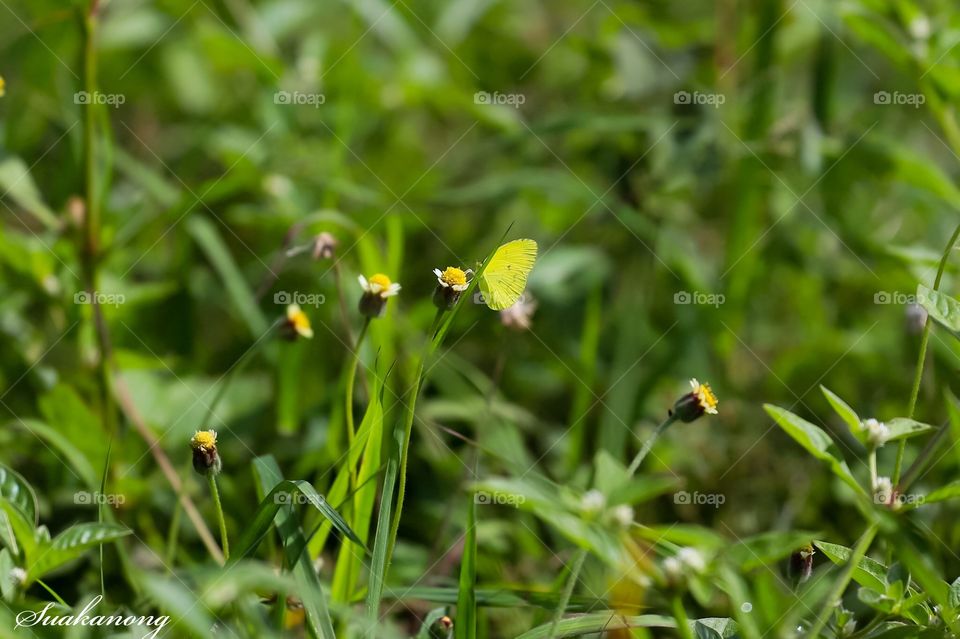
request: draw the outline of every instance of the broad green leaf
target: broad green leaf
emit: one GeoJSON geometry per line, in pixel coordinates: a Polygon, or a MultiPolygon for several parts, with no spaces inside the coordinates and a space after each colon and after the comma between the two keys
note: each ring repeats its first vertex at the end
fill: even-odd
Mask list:
{"type": "Polygon", "coordinates": [[[828,401],[836,413],[840,416],[850,429],[851,433],[856,434],[862,430],[862,423],[856,412],[845,402],[838,396],[821,384],[821,390],[828,401]]]}
{"type": "Polygon", "coordinates": [[[14,580],[10,576],[15,564],[11,551],[7,547],[0,549],[0,575],[5,575],[7,578],[0,579],[0,596],[7,602],[13,601],[16,591],[14,580]]]}
{"type": "Polygon", "coordinates": [[[476,514],[476,501],[471,493],[468,503],[464,547],[461,559],[455,630],[455,639],[477,639],[477,605],[475,592],[477,563],[476,514]]]}
{"type": "Polygon", "coordinates": [[[25,478],[12,469],[0,463],[0,498],[5,499],[18,508],[27,520],[35,527],[38,523],[38,500],[32,488],[25,478]]]}
{"type": "Polygon", "coordinates": [[[952,499],[960,497],[960,480],[955,480],[939,488],[926,495],[922,500],[921,504],[933,503],[952,499]]]}
{"type": "Polygon", "coordinates": [[[28,554],[27,576],[27,582],[31,583],[57,568],[81,556],[87,549],[119,539],[131,533],[129,529],[115,524],[97,523],[84,523],[75,525],[61,533],[51,541],[40,544],[35,551],[36,559],[32,559],[28,554]]]}
{"type": "Polygon", "coordinates": [[[282,506],[301,503],[301,498],[316,509],[326,518],[333,523],[334,527],[355,543],[363,547],[361,540],[337,511],[305,480],[283,480],[275,485],[259,504],[256,512],[247,527],[231,558],[232,562],[251,555],[265,536],[282,506]]]}
{"type": "Polygon", "coordinates": [[[960,302],[950,296],[931,289],[921,284],[917,291],[917,301],[927,312],[931,318],[955,333],[960,332],[960,302]]]}
{"type": "MultiPolygon", "coordinates": [[[[278,504],[269,521],[275,523],[283,544],[286,565],[291,566],[306,612],[307,622],[312,634],[327,639],[336,639],[326,597],[318,576],[306,548],[306,542],[300,525],[297,520],[291,503],[278,504]]],[[[282,474],[274,458],[270,455],[255,458],[253,464],[259,494],[264,496],[261,502],[261,507],[278,494],[277,490],[289,482],[282,481],[282,474]]],[[[235,561],[235,556],[230,560],[235,561]]]]}
{"type": "Polygon", "coordinates": [[[815,533],[799,531],[792,532],[770,532],[743,539],[725,549],[723,555],[732,561],[744,571],[757,567],[774,563],[790,555],[799,548],[809,543],[816,537],[815,533]]]}
{"type": "MultiPolygon", "coordinates": [[[[862,586],[882,592],[886,590],[886,578],[887,570],[884,565],[868,557],[863,557],[853,574],[853,579],[862,586]]],[[[850,549],[844,546],[817,540],[812,543],[834,563],[841,566],[846,565],[851,555],[850,549]]]]}
{"type": "Polygon", "coordinates": [[[18,419],[8,423],[10,427],[20,427],[43,440],[55,451],[63,456],[85,485],[92,490],[97,484],[96,472],[84,452],[73,443],[62,431],[52,427],[46,423],[33,419],[18,419]]]}
{"type": "Polygon", "coordinates": [[[866,493],[853,476],[850,470],[830,436],[817,426],[786,410],[770,404],[765,404],[764,408],[783,430],[815,457],[830,464],[832,472],[843,481],[857,493],[863,497],[867,497],[866,493]]]}
{"type": "Polygon", "coordinates": [[[189,232],[216,269],[235,308],[246,323],[251,335],[258,340],[267,330],[269,325],[256,303],[253,292],[244,279],[241,273],[215,225],[205,218],[195,216],[188,219],[186,223],[189,232]]]}
{"type": "Polygon", "coordinates": [[[910,419],[904,418],[895,418],[885,423],[889,431],[889,436],[886,441],[892,441],[909,438],[926,432],[934,429],[933,426],[910,419]]]}
{"type": "Polygon", "coordinates": [[[59,225],[57,215],[46,205],[26,163],[18,157],[9,157],[0,162],[0,192],[9,197],[20,207],[34,217],[49,229],[56,229],[59,225]]]}
{"type": "Polygon", "coordinates": [[[21,509],[6,499],[0,497],[0,509],[2,513],[0,517],[0,528],[3,532],[2,540],[14,555],[21,556],[28,558],[32,557],[38,543],[38,535],[33,523],[27,520],[21,509]]]}

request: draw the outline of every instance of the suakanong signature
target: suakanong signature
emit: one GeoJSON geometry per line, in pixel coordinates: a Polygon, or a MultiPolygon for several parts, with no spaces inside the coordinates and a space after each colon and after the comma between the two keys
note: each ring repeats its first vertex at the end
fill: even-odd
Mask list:
{"type": "Polygon", "coordinates": [[[155,627],[152,631],[147,634],[143,635],[143,639],[155,639],[170,619],[168,615],[154,616],[146,616],[111,614],[113,615],[91,614],[91,612],[103,599],[102,595],[97,595],[78,613],[69,615],[49,614],[50,609],[56,604],[51,602],[39,611],[21,611],[16,618],[16,627],[53,626],[65,627],[74,626],[100,626],[127,627],[138,626],[155,627]]]}

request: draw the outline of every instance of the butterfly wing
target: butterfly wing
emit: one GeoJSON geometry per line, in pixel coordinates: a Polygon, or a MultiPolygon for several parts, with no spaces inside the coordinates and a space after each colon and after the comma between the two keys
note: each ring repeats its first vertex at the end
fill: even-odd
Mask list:
{"type": "Polygon", "coordinates": [[[515,304],[526,288],[527,277],[533,267],[537,255],[538,247],[536,241],[529,239],[519,239],[504,244],[497,249],[483,273],[480,283],[480,288],[487,306],[496,311],[504,310],[515,304]]]}

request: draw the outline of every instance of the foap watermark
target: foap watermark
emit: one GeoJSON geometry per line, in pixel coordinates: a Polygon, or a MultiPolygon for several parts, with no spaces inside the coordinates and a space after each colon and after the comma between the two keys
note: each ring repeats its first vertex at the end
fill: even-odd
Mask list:
{"type": "Polygon", "coordinates": [[[517,508],[526,501],[526,497],[523,495],[494,491],[495,492],[479,491],[474,494],[474,503],[480,505],[503,505],[517,508]]]}
{"type": "Polygon", "coordinates": [[[674,503],[680,505],[696,505],[701,506],[706,505],[718,508],[725,503],[726,499],[725,495],[721,493],[702,493],[698,491],[691,492],[685,491],[679,491],[674,494],[674,503]]]}
{"type": "Polygon", "coordinates": [[[97,595],[76,614],[63,615],[49,613],[55,602],[48,602],[40,611],[24,610],[16,615],[16,628],[30,628],[40,626],[53,626],[61,628],[73,626],[89,626],[122,628],[139,627],[153,628],[146,634],[142,635],[142,639],[155,639],[170,620],[169,616],[165,615],[157,616],[130,615],[112,614],[108,615],[91,612],[103,599],[102,595],[97,595]]]}
{"type": "Polygon", "coordinates": [[[678,105],[693,105],[712,106],[717,109],[726,102],[726,98],[725,94],[719,93],[709,93],[697,91],[691,92],[683,90],[676,92],[673,97],[674,103],[678,105]]]}
{"type": "Polygon", "coordinates": [[[674,294],[673,298],[674,304],[681,305],[704,305],[718,307],[725,303],[725,296],[720,293],[710,293],[698,291],[679,291],[674,294]]]}
{"type": "Polygon", "coordinates": [[[74,93],[74,103],[80,105],[106,105],[118,108],[126,102],[126,98],[124,94],[118,94],[104,93],[97,91],[92,92],[82,91],[74,93]]]}
{"type": "Polygon", "coordinates": [[[920,93],[905,93],[898,91],[889,92],[887,91],[879,91],[874,93],[873,100],[875,105],[910,106],[917,108],[926,103],[926,98],[924,94],[920,93]]]}
{"type": "Polygon", "coordinates": [[[274,103],[280,105],[311,106],[317,109],[326,102],[325,94],[319,93],[310,93],[298,91],[293,92],[281,90],[274,93],[274,103]]]}
{"type": "MultiPolygon", "coordinates": [[[[487,305],[487,298],[482,292],[478,291],[473,294],[473,303],[477,305],[487,305]]],[[[524,292],[516,300],[515,304],[523,304],[532,301],[533,297],[526,292],[524,292]]]]}
{"type": "Polygon", "coordinates": [[[325,501],[322,495],[309,496],[301,492],[296,492],[292,493],[286,492],[279,492],[274,495],[274,503],[281,505],[299,505],[312,504],[316,505],[317,498],[321,503],[325,501]]]}
{"type": "Polygon", "coordinates": [[[83,491],[79,491],[74,494],[74,503],[80,505],[109,505],[115,507],[122,506],[126,501],[126,497],[122,494],[102,493],[98,491],[93,492],[83,491]]]}
{"type": "Polygon", "coordinates": [[[878,505],[887,506],[894,510],[898,510],[904,507],[915,507],[923,505],[927,496],[917,493],[901,493],[889,486],[877,488],[874,493],[874,503],[878,505]]]}
{"type": "Polygon", "coordinates": [[[316,293],[304,293],[297,291],[279,291],[274,294],[274,303],[278,305],[285,305],[296,304],[302,307],[309,306],[318,307],[325,304],[325,295],[316,293]]]}
{"type": "Polygon", "coordinates": [[[479,91],[474,94],[474,103],[478,105],[504,105],[518,108],[525,103],[526,99],[525,95],[520,93],[502,93],[495,91],[492,93],[484,91],[479,91]]]}
{"type": "Polygon", "coordinates": [[[877,291],[874,295],[874,304],[881,305],[922,305],[926,300],[924,295],[912,293],[906,293],[898,291],[877,291]]]}
{"type": "Polygon", "coordinates": [[[74,294],[74,303],[78,305],[83,305],[96,304],[102,306],[112,306],[116,307],[125,303],[125,295],[117,293],[109,293],[98,291],[81,291],[74,294]]]}

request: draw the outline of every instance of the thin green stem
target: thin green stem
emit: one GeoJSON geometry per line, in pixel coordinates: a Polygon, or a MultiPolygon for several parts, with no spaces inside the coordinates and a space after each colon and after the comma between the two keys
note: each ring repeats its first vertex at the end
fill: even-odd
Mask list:
{"type": "Polygon", "coordinates": [[[684,639],[694,639],[694,636],[690,628],[689,619],[683,606],[682,598],[680,594],[675,594],[672,599],[672,611],[677,624],[678,635],[684,639]]]}
{"type": "Polygon", "coordinates": [[[388,565],[396,542],[404,500],[409,452],[409,447],[415,415],[415,407],[422,384],[425,365],[426,361],[434,351],[435,345],[434,336],[439,328],[445,311],[439,308],[430,329],[429,338],[422,351],[415,374],[413,384],[404,401],[404,411],[403,436],[401,442],[397,503],[393,516],[386,556],[386,565],[388,565]]]}
{"type": "Polygon", "coordinates": [[[876,448],[872,447],[869,454],[869,467],[871,484],[870,485],[871,492],[876,490],[877,482],[877,457],[876,448]]]}
{"type": "MultiPolygon", "coordinates": [[[[907,410],[907,418],[913,418],[918,400],[925,362],[925,358],[932,326],[929,318],[927,318],[923,329],[913,384],[907,410]]],[[[938,291],[951,253],[960,235],[960,225],[958,225],[951,236],[943,253],[939,263],[932,290],[938,291]]],[[[892,481],[895,487],[899,483],[906,443],[904,438],[899,442],[892,481]]]]}
{"type": "Polygon", "coordinates": [[[229,547],[227,531],[215,473],[209,473],[208,479],[218,521],[221,539],[221,544],[225,561],[229,559],[229,547]]]}
{"type": "Polygon", "coordinates": [[[71,608],[54,590],[41,580],[37,578],[36,582],[54,597],[57,601],[60,604],[66,608],[71,608]]]}
{"type": "Polygon", "coordinates": [[[565,613],[574,589],[578,581],[581,570],[587,555],[587,551],[583,549],[579,549],[575,555],[569,577],[562,593],[560,602],[554,614],[548,638],[555,639],[559,623],[562,619],[565,613]]]}
{"type": "Polygon", "coordinates": [[[866,554],[878,530],[876,524],[872,524],[861,537],[851,554],[842,574],[836,582],[825,600],[823,608],[814,627],[806,636],[813,637],[819,637],[828,622],[851,579],[855,569],[859,566],[860,562],[866,554]]]}
{"type": "Polygon", "coordinates": [[[628,477],[632,477],[638,469],[644,459],[649,453],[660,436],[676,419],[675,415],[669,415],[662,423],[658,425],[656,429],[649,439],[645,442],[643,446],[631,463],[627,470],[628,477]]]}
{"type": "MultiPolygon", "coordinates": [[[[344,411],[348,443],[348,450],[353,450],[354,442],[356,437],[353,402],[354,398],[354,388],[357,370],[360,360],[360,350],[371,320],[367,316],[357,337],[348,369],[345,383],[346,389],[344,411]]],[[[351,490],[357,483],[357,470],[353,463],[348,463],[348,469],[350,477],[350,484],[351,490]]]]}

